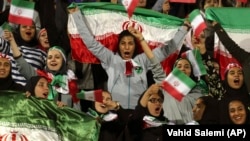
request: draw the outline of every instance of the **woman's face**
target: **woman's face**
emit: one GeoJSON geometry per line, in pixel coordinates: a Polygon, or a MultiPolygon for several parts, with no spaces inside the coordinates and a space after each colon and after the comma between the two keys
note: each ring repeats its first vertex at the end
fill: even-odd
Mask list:
{"type": "Polygon", "coordinates": [[[10,73],[11,69],[11,65],[10,61],[6,58],[0,58],[0,78],[7,78],[11,72],[10,73]]]}
{"type": "Polygon", "coordinates": [[[238,89],[242,87],[244,79],[243,81],[243,73],[242,69],[237,67],[232,67],[234,68],[230,68],[228,71],[227,76],[227,80],[230,87],[234,89],[238,89]]]}
{"type": "Polygon", "coordinates": [[[38,99],[39,98],[47,99],[49,93],[48,82],[45,78],[41,78],[37,83],[35,87],[35,91],[34,89],[35,93],[35,95],[38,99]]]}
{"type": "Polygon", "coordinates": [[[162,11],[164,14],[168,14],[170,10],[170,5],[169,0],[164,0],[164,3],[162,5],[162,11]]]}
{"type": "Polygon", "coordinates": [[[196,121],[200,121],[201,120],[206,107],[206,105],[204,104],[202,99],[200,98],[199,97],[196,101],[196,102],[193,108],[193,119],[196,121]]]}
{"type": "Polygon", "coordinates": [[[191,66],[191,65],[188,60],[184,59],[182,59],[178,61],[176,65],[177,68],[188,76],[190,76],[192,71],[191,66]]]}
{"type": "Polygon", "coordinates": [[[128,60],[132,58],[135,50],[135,45],[136,45],[134,41],[134,38],[131,36],[123,36],[125,37],[121,38],[121,40],[119,44],[119,48],[121,56],[124,60],[128,60]]]}
{"type": "Polygon", "coordinates": [[[102,94],[103,99],[103,103],[97,102],[95,102],[95,109],[100,113],[104,114],[108,112],[109,111],[108,104],[111,102],[112,98],[111,100],[111,95],[107,92],[103,91],[102,94]]]}
{"type": "Polygon", "coordinates": [[[219,3],[218,4],[218,0],[205,0],[204,9],[206,9],[212,7],[218,7],[219,3]]]}
{"type": "Polygon", "coordinates": [[[231,101],[229,104],[229,114],[231,121],[235,124],[244,124],[246,121],[247,116],[246,112],[247,108],[246,110],[242,102],[237,100],[233,100],[235,101],[231,101]]]}
{"type": "Polygon", "coordinates": [[[39,42],[42,47],[46,49],[48,49],[50,46],[48,39],[47,31],[46,30],[42,32],[39,37],[39,42]]]}
{"type": "Polygon", "coordinates": [[[35,36],[36,29],[35,25],[30,26],[24,25],[20,25],[20,34],[22,39],[27,42],[31,41],[35,36]]]}
{"type": "Polygon", "coordinates": [[[62,66],[64,60],[62,54],[57,50],[49,50],[47,56],[47,66],[49,69],[50,70],[55,71],[59,71],[62,66]]]}
{"type": "Polygon", "coordinates": [[[137,6],[138,7],[146,7],[147,1],[148,0],[139,0],[137,6]]]}
{"type": "Polygon", "coordinates": [[[159,116],[162,110],[162,106],[163,100],[158,94],[152,94],[149,98],[147,105],[148,110],[151,115],[157,117],[159,116]]]}

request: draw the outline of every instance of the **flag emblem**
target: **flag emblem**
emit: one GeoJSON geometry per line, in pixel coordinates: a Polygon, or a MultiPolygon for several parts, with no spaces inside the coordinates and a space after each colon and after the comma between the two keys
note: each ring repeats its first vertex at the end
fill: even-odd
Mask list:
{"type": "Polygon", "coordinates": [[[1,141],[19,141],[17,140],[24,141],[28,141],[27,137],[24,135],[20,133],[17,132],[19,131],[12,131],[8,134],[5,134],[1,136],[0,137],[1,141]]]}
{"type": "Polygon", "coordinates": [[[22,10],[20,9],[17,10],[18,15],[21,15],[22,14],[22,10]]]}
{"type": "Polygon", "coordinates": [[[168,75],[162,83],[163,85],[163,89],[176,99],[176,100],[181,101],[183,97],[187,95],[196,84],[192,79],[177,68],[174,68],[172,72],[168,75]]]}
{"type": "Polygon", "coordinates": [[[11,2],[9,14],[8,18],[9,22],[16,24],[31,25],[32,25],[34,15],[35,11],[34,9],[35,5],[35,3],[33,2],[22,0],[12,0],[11,2]]]}
{"type": "Polygon", "coordinates": [[[173,85],[176,87],[178,87],[180,85],[179,81],[174,81],[173,85]]]}
{"type": "Polygon", "coordinates": [[[127,30],[129,26],[130,27],[131,26],[136,29],[140,31],[141,33],[143,30],[143,29],[141,25],[137,22],[132,20],[128,21],[125,21],[122,26],[123,31],[124,30],[127,30]]]}

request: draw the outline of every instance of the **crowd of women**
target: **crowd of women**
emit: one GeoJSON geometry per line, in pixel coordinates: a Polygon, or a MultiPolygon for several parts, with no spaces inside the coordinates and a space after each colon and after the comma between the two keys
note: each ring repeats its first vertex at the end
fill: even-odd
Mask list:
{"type": "MultiPolygon", "coordinates": [[[[190,43],[201,53],[203,63],[206,69],[207,74],[201,77],[194,76],[191,60],[180,55],[173,66],[167,66],[174,70],[177,68],[182,73],[191,78],[196,84],[182,100],[178,101],[162,88],[162,82],[167,76],[162,67],[161,62],[177,50],[179,45],[182,45],[181,53],[190,50],[183,41],[187,34],[192,28],[189,21],[185,21],[179,28],[174,37],[163,47],[151,50],[140,31],[132,27],[130,27],[119,34],[118,41],[118,51],[114,52],[109,50],[94,38],[84,19],[84,14],[77,7],[66,9],[70,1],[56,1],[56,6],[53,1],[41,0],[36,0],[36,6],[40,20],[40,27],[34,22],[32,26],[26,25],[16,25],[13,31],[8,30],[4,30],[3,35],[0,39],[0,90],[10,90],[23,92],[30,96],[55,101],[59,108],[66,106],[72,107],[85,113],[97,119],[101,126],[99,140],[109,140],[114,141],[121,140],[162,140],[163,134],[162,125],[186,125],[195,124],[199,125],[208,124],[249,124],[250,89],[249,74],[250,69],[249,62],[249,53],[239,47],[218,22],[214,21],[206,21],[207,29],[204,30],[197,36],[192,35],[190,43]],[[70,53],[70,47],[65,24],[68,14],[72,16],[75,22],[80,37],[89,50],[101,61],[101,64],[91,64],[81,63],[73,59],[70,53]],[[237,59],[239,63],[232,62],[228,64],[226,70],[223,75],[225,79],[221,79],[219,64],[213,55],[213,40],[212,40],[215,32],[227,50],[237,59]],[[102,89],[102,101],[90,101],[85,99],[81,99],[78,95],[81,91],[92,91],[98,89],[102,89]],[[43,10],[45,6],[51,10],[48,18],[47,11],[43,10]],[[143,53],[138,52],[139,45],[142,49],[143,53]],[[66,14],[59,16],[58,12],[66,14]],[[150,70],[151,74],[147,74],[150,70]]],[[[220,6],[228,6],[229,3],[223,3],[219,0],[200,0],[199,7],[201,15],[206,8],[220,6]]],[[[159,0],[150,7],[166,14],[171,14],[171,6],[168,0],[159,0]]],[[[230,6],[244,6],[247,4],[235,2],[230,6]]],[[[3,19],[5,12],[1,12],[1,19],[3,19]]],[[[113,3],[119,3],[119,1],[110,1],[113,3]]]]}

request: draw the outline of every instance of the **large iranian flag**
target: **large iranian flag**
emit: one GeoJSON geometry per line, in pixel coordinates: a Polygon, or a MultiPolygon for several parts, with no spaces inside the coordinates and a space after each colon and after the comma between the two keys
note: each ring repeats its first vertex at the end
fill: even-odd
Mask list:
{"type": "MultiPolygon", "coordinates": [[[[91,30],[95,36],[96,40],[100,41],[104,46],[115,52],[117,51],[118,43],[118,34],[122,31],[126,29],[130,26],[134,27],[141,31],[145,39],[148,43],[151,48],[161,47],[169,41],[175,34],[180,26],[183,22],[183,19],[182,19],[150,10],[141,8],[136,8],[132,17],[133,18],[128,18],[127,13],[123,6],[115,4],[102,2],[95,2],[93,3],[77,3],[78,7],[84,12],[84,15],[91,30]]],[[[86,47],[82,41],[79,37],[77,37],[79,31],[75,31],[74,25],[69,17],[68,25],[68,29],[69,33],[73,59],[86,63],[101,63],[86,47]]],[[[161,63],[165,66],[172,66],[174,62],[173,59],[167,59],[161,63]]],[[[164,67],[165,71],[169,72],[170,69],[168,67],[164,67]]],[[[175,59],[176,55],[170,56],[175,59]]]]}
{"type": "Polygon", "coordinates": [[[82,111],[77,111],[69,107],[63,107],[59,108],[54,101],[50,101],[46,99],[39,99],[32,97],[27,98],[24,93],[17,92],[13,91],[0,91],[0,101],[1,105],[0,112],[0,140],[3,141],[98,141],[99,131],[100,127],[96,120],[90,116],[81,112],[82,111]]]}
{"type": "Polygon", "coordinates": [[[32,25],[34,13],[34,9],[35,3],[33,2],[22,0],[11,0],[10,10],[8,19],[9,21],[10,22],[15,24],[32,25]]]}
{"type": "MultiPolygon", "coordinates": [[[[210,20],[214,20],[220,23],[224,29],[225,29],[228,34],[240,47],[249,52],[250,52],[250,46],[249,48],[250,38],[250,9],[248,8],[211,8],[206,10],[206,18],[210,20]]],[[[220,41],[216,34],[215,39],[215,47],[214,45],[216,59],[219,60],[221,72],[221,76],[223,80],[224,78],[224,72],[228,63],[233,62],[238,62],[228,51],[220,41]]]]}

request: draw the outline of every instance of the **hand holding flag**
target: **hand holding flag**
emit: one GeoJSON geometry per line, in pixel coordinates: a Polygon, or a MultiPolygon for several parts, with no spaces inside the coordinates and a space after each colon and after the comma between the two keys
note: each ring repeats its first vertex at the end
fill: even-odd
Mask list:
{"type": "Polygon", "coordinates": [[[202,57],[199,50],[197,49],[192,49],[194,50],[189,50],[181,54],[182,58],[187,58],[191,63],[192,64],[193,72],[196,77],[199,77],[203,75],[207,74],[206,69],[202,61],[202,57]]]}
{"type": "Polygon", "coordinates": [[[189,16],[189,21],[190,21],[194,32],[194,36],[198,37],[202,31],[206,28],[207,28],[207,26],[199,10],[200,9],[196,9],[192,11],[189,16]]]}
{"type": "Polygon", "coordinates": [[[16,24],[31,25],[32,25],[33,21],[33,18],[35,11],[34,12],[35,3],[33,2],[21,0],[11,0],[10,10],[8,19],[9,21],[10,22],[16,24]]]}
{"type": "Polygon", "coordinates": [[[77,98],[80,99],[82,99],[92,101],[96,101],[102,103],[103,101],[102,95],[102,91],[100,88],[99,90],[87,91],[82,90],[77,94],[77,98]]]}
{"type": "Polygon", "coordinates": [[[4,22],[0,27],[0,35],[2,38],[4,30],[8,30],[8,31],[12,32],[12,27],[6,22],[4,22]]]}
{"type": "Polygon", "coordinates": [[[162,88],[172,96],[178,100],[179,101],[181,101],[183,97],[189,93],[190,91],[196,84],[192,79],[177,68],[174,68],[173,70],[166,78],[162,83],[162,88]]]}
{"type": "Polygon", "coordinates": [[[132,17],[134,11],[137,6],[138,2],[138,0],[122,0],[122,3],[127,11],[129,19],[132,17]]]}

